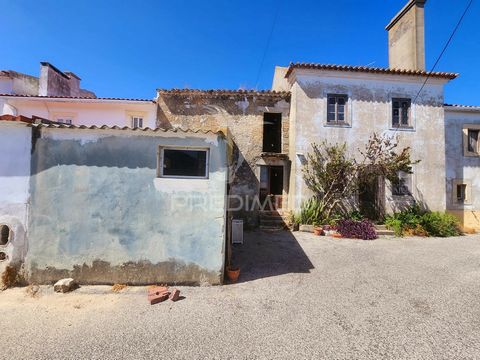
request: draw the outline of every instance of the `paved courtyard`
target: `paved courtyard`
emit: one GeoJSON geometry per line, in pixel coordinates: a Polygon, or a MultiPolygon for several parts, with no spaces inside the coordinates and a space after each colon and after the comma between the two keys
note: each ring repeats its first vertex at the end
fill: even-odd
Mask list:
{"type": "Polygon", "coordinates": [[[42,287],[37,297],[28,296],[25,288],[10,289],[0,293],[1,359],[124,359],[160,358],[197,359],[319,359],[480,359],[480,236],[468,236],[448,239],[390,238],[368,241],[316,237],[310,234],[281,232],[275,233],[247,233],[245,245],[235,247],[236,261],[242,264],[240,283],[218,287],[180,287],[184,299],[175,303],[167,302],[151,306],[147,302],[144,287],[130,287],[119,293],[113,293],[108,286],[83,287],[71,294],[54,294],[51,287],[42,287]]]}

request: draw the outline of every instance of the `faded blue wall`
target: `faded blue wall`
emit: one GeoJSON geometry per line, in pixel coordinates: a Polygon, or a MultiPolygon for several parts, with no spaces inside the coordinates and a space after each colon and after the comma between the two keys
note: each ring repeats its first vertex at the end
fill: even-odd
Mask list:
{"type": "Polygon", "coordinates": [[[94,130],[42,128],[40,138],[36,141],[32,161],[31,200],[27,263],[31,281],[46,283],[55,281],[62,277],[71,276],[84,283],[128,283],[135,284],[154,283],[217,284],[221,282],[224,264],[225,224],[225,199],[227,172],[226,143],[222,136],[210,134],[150,133],[116,130],[94,130]],[[157,179],[157,152],[159,145],[210,148],[209,179],[157,179]]]}

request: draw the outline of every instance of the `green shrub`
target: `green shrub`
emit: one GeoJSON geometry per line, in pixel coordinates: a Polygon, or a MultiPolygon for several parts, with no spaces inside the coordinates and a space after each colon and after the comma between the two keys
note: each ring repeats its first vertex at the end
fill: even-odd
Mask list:
{"type": "Polygon", "coordinates": [[[430,236],[443,237],[456,236],[461,235],[459,224],[457,218],[452,215],[446,213],[436,212],[427,212],[422,216],[421,220],[421,224],[423,228],[427,231],[430,236]]]}
{"type": "Polygon", "coordinates": [[[303,203],[301,207],[300,213],[295,216],[295,221],[299,224],[312,225],[316,225],[321,223],[323,219],[323,214],[322,203],[318,200],[313,197],[303,203]]]}
{"type": "Polygon", "coordinates": [[[393,216],[387,216],[385,220],[385,224],[387,227],[389,229],[393,231],[394,231],[395,235],[398,236],[403,236],[403,228],[401,220],[396,218],[393,216]]]}

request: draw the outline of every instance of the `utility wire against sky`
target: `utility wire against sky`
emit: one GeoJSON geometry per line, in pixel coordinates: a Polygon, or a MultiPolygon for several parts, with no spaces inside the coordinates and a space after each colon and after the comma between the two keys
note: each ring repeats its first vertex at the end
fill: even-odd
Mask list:
{"type": "Polygon", "coordinates": [[[255,89],[257,89],[259,80],[263,67],[266,56],[266,55],[268,51],[275,27],[280,9],[281,8],[282,0],[276,0],[277,2],[277,6],[272,24],[265,48],[262,57],[257,75],[255,82],[255,89]]]}
{"type": "Polygon", "coordinates": [[[431,75],[435,70],[436,67],[440,61],[454,37],[462,22],[471,6],[474,0],[470,0],[461,17],[452,32],[450,36],[443,49],[438,57],[431,70],[428,74],[426,78],[419,91],[414,99],[413,103],[416,103],[415,102],[424,88],[429,79],[431,75]]]}
{"type": "MultiPolygon", "coordinates": [[[[441,52],[435,62],[432,68],[428,73],[425,80],[422,85],[420,89],[411,104],[415,104],[418,98],[423,90],[429,79],[432,73],[435,71],[436,67],[440,61],[454,37],[462,22],[471,6],[474,0],[470,0],[465,9],[462,15],[453,30],[449,38],[441,52]]],[[[398,131],[399,127],[395,127],[394,134],[398,131]]]]}

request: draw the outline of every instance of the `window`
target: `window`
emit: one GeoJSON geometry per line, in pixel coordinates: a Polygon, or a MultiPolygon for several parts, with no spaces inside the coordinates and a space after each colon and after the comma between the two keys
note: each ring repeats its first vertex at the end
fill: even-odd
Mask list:
{"type": "Polygon", "coordinates": [[[467,204],[471,204],[471,182],[467,180],[459,179],[455,180],[453,180],[452,189],[452,202],[455,204],[462,205],[467,204]]]}
{"type": "Polygon", "coordinates": [[[412,174],[401,171],[398,174],[398,182],[392,184],[392,195],[397,196],[411,196],[412,194],[412,174]]]}
{"type": "Polygon", "coordinates": [[[464,203],[466,199],[466,193],[467,185],[465,184],[457,184],[456,187],[456,196],[457,202],[464,203]]]}
{"type": "Polygon", "coordinates": [[[9,242],[11,235],[11,231],[8,225],[0,225],[0,244],[1,246],[5,245],[9,242]]]}
{"type": "Polygon", "coordinates": [[[411,99],[397,99],[393,98],[392,101],[392,127],[410,127],[411,99]]]}
{"type": "Polygon", "coordinates": [[[134,128],[143,128],[143,117],[133,116],[131,118],[131,127],[134,128]]]}
{"type": "Polygon", "coordinates": [[[346,121],[346,109],[348,101],[348,95],[339,95],[327,94],[327,124],[344,124],[346,121]]]}
{"type": "Polygon", "coordinates": [[[282,124],[282,113],[264,113],[263,132],[263,152],[274,153],[281,153],[282,134],[281,130],[282,124]]]}
{"type": "Polygon", "coordinates": [[[171,177],[204,178],[208,178],[208,156],[209,151],[205,149],[203,150],[182,149],[160,148],[159,165],[159,177],[171,177]]]}
{"type": "Polygon", "coordinates": [[[56,121],[57,122],[59,123],[71,125],[73,122],[74,121],[70,118],[57,118],[56,121]]]}
{"type": "Polygon", "coordinates": [[[471,153],[479,154],[479,142],[478,144],[480,130],[468,129],[467,136],[468,139],[467,144],[467,151],[471,153]]]}

